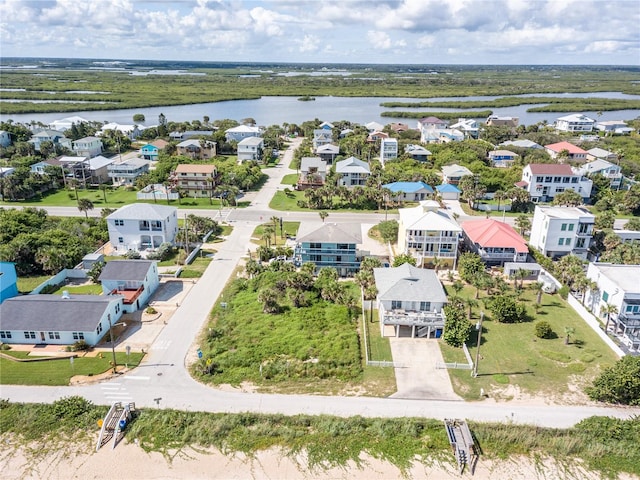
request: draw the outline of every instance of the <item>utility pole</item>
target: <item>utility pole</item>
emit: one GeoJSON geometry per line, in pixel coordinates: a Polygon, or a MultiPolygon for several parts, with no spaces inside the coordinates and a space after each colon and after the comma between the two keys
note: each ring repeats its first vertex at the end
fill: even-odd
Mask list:
{"type": "Polygon", "coordinates": [[[473,371],[472,376],[475,378],[478,374],[478,370],[479,354],[481,341],[482,331],[482,325],[484,317],[484,313],[483,310],[480,314],[480,319],[476,327],[478,332],[477,337],[477,344],[476,357],[473,371]]]}
{"type": "Polygon", "coordinates": [[[111,314],[108,314],[109,329],[111,348],[112,348],[113,366],[113,374],[117,373],[117,364],[115,350],[115,344],[113,335],[111,318],[111,314]]]}

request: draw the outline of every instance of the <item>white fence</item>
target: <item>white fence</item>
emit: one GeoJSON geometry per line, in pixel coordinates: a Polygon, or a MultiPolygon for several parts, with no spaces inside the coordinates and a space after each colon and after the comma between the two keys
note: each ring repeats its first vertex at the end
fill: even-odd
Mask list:
{"type": "Polygon", "coordinates": [[[568,295],[568,303],[598,335],[619,357],[623,357],[625,354],[605,332],[601,329],[599,320],[581,304],[579,300],[572,295],[568,295]]]}
{"type": "Polygon", "coordinates": [[[76,269],[63,269],[57,274],[39,285],[33,290],[29,293],[32,295],[39,294],[43,291],[42,290],[49,286],[53,286],[63,284],[67,279],[80,280],[85,280],[88,278],[85,271],[76,269]]]}

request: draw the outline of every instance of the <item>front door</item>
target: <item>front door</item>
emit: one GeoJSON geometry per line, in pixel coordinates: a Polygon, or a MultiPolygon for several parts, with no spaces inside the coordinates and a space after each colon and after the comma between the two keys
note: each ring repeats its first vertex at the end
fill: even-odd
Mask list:
{"type": "Polygon", "coordinates": [[[41,342],[43,342],[44,344],[45,340],[45,334],[44,332],[40,332],[41,342]]]}

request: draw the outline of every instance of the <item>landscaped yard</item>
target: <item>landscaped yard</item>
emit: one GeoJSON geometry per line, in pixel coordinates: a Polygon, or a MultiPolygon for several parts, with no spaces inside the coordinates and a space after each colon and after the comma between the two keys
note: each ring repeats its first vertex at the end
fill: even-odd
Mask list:
{"type": "MultiPolygon", "coordinates": [[[[69,384],[71,377],[78,375],[92,376],[103,373],[111,368],[110,363],[112,356],[110,352],[103,354],[103,358],[96,356],[75,358],[72,365],[68,358],[58,358],[46,361],[28,362],[18,362],[0,357],[0,384],[35,385],[64,386],[69,384]]],[[[140,353],[131,353],[128,357],[125,353],[117,352],[116,358],[119,365],[128,364],[129,368],[138,366],[144,355],[140,353]]],[[[26,352],[14,352],[10,350],[1,352],[19,358],[33,358],[26,356],[26,352]]]]}
{"type": "MultiPolygon", "coordinates": [[[[300,222],[282,222],[283,231],[281,233],[279,222],[278,223],[275,235],[271,234],[270,246],[274,247],[286,244],[286,237],[289,236],[296,237],[300,222]],[[282,237],[284,232],[284,238],[282,237]]],[[[264,245],[265,241],[262,237],[263,236],[265,227],[275,225],[271,222],[270,222],[257,226],[252,235],[252,242],[259,245],[264,245]]]]}
{"type": "MultiPolygon", "coordinates": [[[[291,191],[288,195],[283,191],[277,191],[270,202],[269,207],[275,210],[284,211],[316,211],[315,209],[303,208],[297,205],[298,200],[305,200],[304,192],[300,191],[291,191]]],[[[338,208],[334,209],[326,209],[329,215],[333,212],[351,212],[384,213],[384,208],[380,210],[365,210],[353,208],[338,208]]],[[[393,214],[397,213],[397,209],[390,209],[386,212],[389,214],[393,214]]],[[[336,202],[339,197],[335,197],[336,202]]]]}
{"type": "Polygon", "coordinates": [[[180,278],[197,278],[201,277],[204,272],[211,262],[216,251],[210,250],[201,250],[199,255],[193,260],[191,264],[184,266],[183,270],[181,271],[180,278]]]}
{"type": "MultiPolygon", "coordinates": [[[[138,200],[136,197],[136,191],[131,191],[124,188],[115,188],[104,193],[100,190],[90,189],[86,190],[82,189],[78,190],[78,198],[85,198],[90,200],[93,204],[95,209],[108,208],[118,208],[125,205],[133,203],[156,203],[161,205],[170,205],[178,208],[217,209],[222,207],[220,200],[213,198],[210,203],[209,198],[184,198],[180,200],[168,200],[159,195],[156,202],[152,200],[138,200]]],[[[6,202],[0,201],[0,206],[8,207],[17,206],[56,206],[77,207],[77,202],[74,190],[59,189],[61,190],[46,194],[39,198],[16,202],[6,202]]],[[[250,202],[238,201],[236,206],[240,207],[244,207],[248,206],[250,202]]]]}
{"type": "Polygon", "coordinates": [[[18,277],[17,282],[18,292],[25,294],[30,292],[43,283],[52,277],[49,275],[42,275],[40,276],[18,277]]]}
{"type": "MultiPolygon", "coordinates": [[[[525,289],[522,298],[533,321],[513,324],[504,324],[492,320],[490,311],[482,305],[482,300],[487,298],[486,292],[481,292],[479,305],[473,309],[473,322],[477,322],[481,311],[485,312],[477,378],[471,378],[469,370],[449,370],[456,393],[467,399],[479,399],[481,387],[488,395],[507,399],[515,394],[514,388],[525,394],[557,399],[564,397],[570,402],[572,391],[583,389],[605,367],[612,365],[617,359],[616,355],[560,296],[543,294],[541,308],[537,314],[535,310],[536,293],[525,289]],[[537,338],[534,332],[535,323],[542,320],[549,322],[556,338],[546,339],[537,338]],[[574,329],[569,344],[565,344],[565,327],[574,329]]],[[[466,362],[462,350],[449,347],[441,340],[440,345],[446,362],[466,362]]],[[[468,344],[472,359],[476,356],[477,337],[474,329],[468,344]]],[[[474,298],[476,288],[466,287],[459,293],[465,300],[474,298]]],[[[454,292],[448,287],[449,296],[454,292]]]]}
{"type": "Polygon", "coordinates": [[[51,293],[61,295],[65,290],[70,294],[95,295],[101,295],[103,291],[100,284],[87,283],[86,285],[72,286],[66,285],[61,287],[57,290],[51,293]]]}
{"type": "Polygon", "coordinates": [[[283,177],[281,184],[290,185],[296,185],[297,183],[298,178],[298,174],[288,174],[283,177]]]}

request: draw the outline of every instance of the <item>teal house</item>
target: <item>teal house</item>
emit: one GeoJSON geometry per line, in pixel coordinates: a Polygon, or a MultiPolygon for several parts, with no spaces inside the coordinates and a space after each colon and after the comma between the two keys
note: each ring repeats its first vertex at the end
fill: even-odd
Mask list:
{"type": "Polygon", "coordinates": [[[9,298],[18,296],[17,279],[15,264],[11,262],[0,262],[0,303],[9,298]]]}
{"type": "Polygon", "coordinates": [[[322,268],[329,267],[335,268],[341,277],[352,276],[359,271],[361,259],[365,253],[358,249],[362,243],[361,225],[357,224],[341,224],[312,222],[300,224],[296,246],[294,252],[294,263],[298,266],[312,261],[316,266],[316,272],[322,268]]]}

